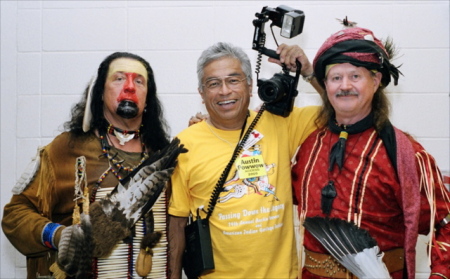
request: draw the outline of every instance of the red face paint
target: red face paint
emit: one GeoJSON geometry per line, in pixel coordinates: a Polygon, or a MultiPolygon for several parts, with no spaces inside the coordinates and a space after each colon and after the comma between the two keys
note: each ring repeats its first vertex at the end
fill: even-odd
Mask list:
{"type": "Polygon", "coordinates": [[[138,99],[136,95],[136,86],[134,82],[138,75],[137,73],[124,73],[125,77],[126,75],[126,80],[123,86],[123,88],[118,97],[117,100],[119,103],[124,100],[129,100],[137,104],[139,103],[138,99]]]}

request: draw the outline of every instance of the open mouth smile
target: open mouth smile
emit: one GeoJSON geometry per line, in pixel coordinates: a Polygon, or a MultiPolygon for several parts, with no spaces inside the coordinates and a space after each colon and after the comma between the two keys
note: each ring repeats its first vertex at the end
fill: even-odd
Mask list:
{"type": "Polygon", "coordinates": [[[221,105],[226,105],[233,104],[237,102],[237,100],[225,100],[227,101],[223,101],[217,102],[217,104],[223,106],[221,105]]]}

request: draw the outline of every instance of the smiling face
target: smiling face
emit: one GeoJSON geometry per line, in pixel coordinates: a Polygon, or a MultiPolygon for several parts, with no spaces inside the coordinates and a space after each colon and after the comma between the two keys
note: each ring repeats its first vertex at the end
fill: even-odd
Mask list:
{"type": "Polygon", "coordinates": [[[241,129],[247,114],[251,95],[252,85],[247,83],[246,76],[242,70],[241,63],[237,58],[225,57],[211,62],[204,67],[204,75],[202,79],[203,88],[199,88],[199,92],[204,102],[209,115],[209,121],[217,128],[225,130],[234,130],[241,129]],[[217,80],[222,85],[209,88],[205,85],[212,80],[217,80]],[[231,81],[229,77],[234,77],[231,81]]]}
{"type": "MultiPolygon", "coordinates": [[[[129,58],[119,58],[111,62],[108,72],[105,84],[103,97],[104,103],[104,110],[105,116],[108,121],[117,122],[118,117],[127,119],[142,118],[142,114],[146,104],[147,88],[147,72],[143,64],[136,60],[129,58]]],[[[116,123],[110,123],[114,125],[116,123]]]]}
{"type": "Polygon", "coordinates": [[[349,125],[357,122],[369,114],[372,108],[372,102],[374,95],[380,84],[382,74],[378,72],[374,73],[363,67],[357,67],[349,63],[345,63],[341,64],[337,64],[331,67],[328,72],[325,79],[325,85],[328,98],[336,113],[336,121],[340,124],[345,124],[349,125]]]}

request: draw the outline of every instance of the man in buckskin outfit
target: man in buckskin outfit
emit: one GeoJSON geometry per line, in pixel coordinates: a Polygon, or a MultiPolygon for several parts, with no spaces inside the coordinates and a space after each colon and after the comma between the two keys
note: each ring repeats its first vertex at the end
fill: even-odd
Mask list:
{"type": "Polygon", "coordinates": [[[147,61],[136,55],[125,52],[117,52],[106,57],[99,67],[97,75],[86,89],[81,101],[72,108],[72,119],[65,124],[66,131],[59,135],[48,145],[40,149],[36,158],[13,189],[14,194],[9,204],[5,206],[2,227],[5,234],[14,246],[27,257],[28,278],[138,278],[148,276],[152,278],[166,278],[167,267],[166,206],[164,188],[176,162],[177,154],[181,151],[176,139],[170,144],[162,109],[156,93],[156,87],[152,69],[147,61]]]}

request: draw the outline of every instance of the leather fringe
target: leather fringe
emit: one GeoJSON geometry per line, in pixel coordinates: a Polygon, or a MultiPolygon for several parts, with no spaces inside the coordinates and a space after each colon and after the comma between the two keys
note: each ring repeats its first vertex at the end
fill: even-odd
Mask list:
{"type": "Polygon", "coordinates": [[[46,150],[43,150],[41,154],[41,161],[39,181],[38,185],[39,185],[36,196],[38,197],[38,206],[44,216],[50,217],[50,206],[55,193],[55,182],[56,180],[54,174],[54,169],[52,163],[46,150]]]}

